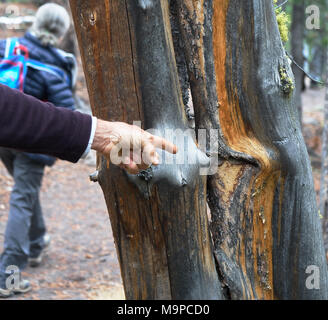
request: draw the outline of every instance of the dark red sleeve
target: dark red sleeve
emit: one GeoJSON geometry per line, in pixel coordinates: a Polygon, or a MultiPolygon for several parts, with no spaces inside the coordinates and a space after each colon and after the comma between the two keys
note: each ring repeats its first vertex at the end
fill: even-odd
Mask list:
{"type": "Polygon", "coordinates": [[[63,108],[55,107],[51,104],[42,102],[35,98],[4,86],[0,84],[0,146],[36,153],[42,153],[52,155],[61,159],[73,162],[77,162],[83,154],[88,144],[91,132],[92,122],[91,116],[83,114],[77,111],[73,111],[63,108]]]}

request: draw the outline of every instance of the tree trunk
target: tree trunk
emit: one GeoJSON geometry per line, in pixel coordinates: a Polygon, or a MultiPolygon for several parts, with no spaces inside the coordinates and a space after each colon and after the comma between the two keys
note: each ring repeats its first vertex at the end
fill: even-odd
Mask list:
{"type": "Polygon", "coordinates": [[[255,160],[255,164],[233,157],[224,162],[215,178],[210,178],[209,201],[212,211],[213,222],[211,227],[215,243],[215,252],[232,298],[296,299],[327,298],[327,276],[319,217],[316,203],[310,164],[298,119],[298,114],[293,101],[291,79],[292,73],[281,42],[272,6],[271,1],[236,1],[215,2],[213,20],[214,57],[216,68],[218,95],[221,102],[219,113],[223,133],[228,145],[233,149],[250,156],[255,160]],[[306,270],[309,265],[316,265],[320,270],[320,290],[307,290],[306,285],[306,270]],[[225,29],[220,24],[224,23],[225,29]]]}
{"type": "MultiPolygon", "coordinates": [[[[291,39],[292,55],[295,61],[302,67],[304,66],[303,45],[305,33],[305,0],[299,0],[293,2],[292,24],[291,27],[291,39]]],[[[294,74],[295,80],[295,101],[299,114],[300,122],[302,126],[302,103],[301,94],[303,86],[304,76],[304,72],[298,68],[294,63],[292,69],[294,74]]]]}
{"type": "MultiPolygon", "coordinates": [[[[163,135],[166,128],[187,130],[188,125],[180,87],[187,88],[186,78],[189,82],[195,113],[196,129],[206,129],[208,133],[207,152],[220,160],[215,174],[205,179],[198,174],[201,164],[206,160],[196,145],[190,144],[186,156],[195,155],[198,160],[195,164],[164,164],[136,177],[124,173],[101,157],[99,180],[105,196],[115,239],[127,299],[327,299],[327,273],[319,217],[316,205],[310,164],[293,100],[293,75],[282,45],[271,0],[172,0],[170,4],[165,0],[70,0],[86,75],[91,104],[95,115],[104,119],[127,121],[141,120],[143,128],[157,128],[163,135]],[[307,288],[307,268],[313,264],[320,270],[319,289],[307,288]],[[181,38],[183,52],[174,52],[169,15],[170,7],[175,36],[181,38]],[[211,211],[211,222],[209,227],[206,215],[206,194],[211,211]],[[175,56],[180,64],[179,73],[188,71],[188,76],[179,77],[175,56]]],[[[185,148],[178,144],[180,152],[185,148]]]]}
{"type": "MultiPolygon", "coordinates": [[[[327,51],[323,45],[325,33],[324,32],[320,32],[321,44],[315,46],[314,50],[313,58],[310,65],[310,71],[311,75],[315,77],[316,80],[321,81],[322,81],[324,74],[324,68],[327,58],[327,51]]],[[[320,88],[321,84],[312,80],[311,81],[311,88],[320,88]]]]}
{"type": "MultiPolygon", "coordinates": [[[[324,242],[326,253],[328,252],[328,86],[326,86],[326,90],[324,110],[324,124],[322,136],[322,149],[321,162],[322,160],[321,169],[321,173],[320,194],[320,211],[323,218],[322,224],[323,228],[324,242]]],[[[326,78],[328,81],[328,60],[326,66],[326,78]]],[[[327,253],[327,257],[328,259],[328,254],[327,253]]]]}
{"type": "MultiPolygon", "coordinates": [[[[129,176],[120,169],[110,165],[102,158],[99,182],[103,188],[109,212],[121,267],[121,271],[127,299],[221,299],[220,286],[214,263],[206,213],[206,179],[198,175],[199,165],[162,166],[155,171],[136,177],[129,176]]],[[[140,119],[144,128],[155,128],[162,132],[166,128],[186,130],[188,126],[183,105],[174,56],[167,1],[152,1],[148,9],[143,5],[143,1],[99,0],[85,1],[71,0],[71,7],[75,21],[94,114],[103,119],[131,122],[140,119]]],[[[194,143],[189,153],[199,152],[194,143]]]]}

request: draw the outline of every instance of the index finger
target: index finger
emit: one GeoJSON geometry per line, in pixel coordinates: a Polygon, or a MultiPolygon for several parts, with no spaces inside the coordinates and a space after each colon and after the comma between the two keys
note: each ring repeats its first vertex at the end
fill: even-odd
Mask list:
{"type": "Polygon", "coordinates": [[[150,137],[150,139],[151,143],[157,148],[163,149],[164,150],[170,153],[175,154],[176,154],[178,150],[177,146],[165,139],[158,136],[154,136],[154,135],[150,137]]]}

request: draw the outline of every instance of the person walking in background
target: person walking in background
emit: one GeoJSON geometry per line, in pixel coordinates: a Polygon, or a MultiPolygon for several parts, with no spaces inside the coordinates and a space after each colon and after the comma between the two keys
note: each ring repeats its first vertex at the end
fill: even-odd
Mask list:
{"type": "MultiPolygon", "coordinates": [[[[25,268],[29,262],[31,266],[38,266],[41,262],[44,251],[49,244],[50,239],[46,232],[46,228],[40,203],[39,194],[45,167],[53,165],[56,159],[50,156],[26,153],[0,147],[0,157],[9,172],[13,176],[15,184],[11,193],[9,215],[4,242],[4,250],[0,259],[0,297],[8,297],[14,293],[6,288],[7,270],[8,266],[16,266],[21,270],[25,268]]],[[[76,62],[73,56],[56,48],[61,40],[68,30],[70,25],[70,16],[64,7],[52,3],[41,6],[36,14],[36,19],[30,30],[21,38],[0,40],[0,58],[5,58],[9,55],[18,53],[26,58],[26,71],[23,89],[24,93],[31,95],[41,100],[49,102],[56,106],[74,109],[74,100],[72,90],[75,80],[76,62]]],[[[30,283],[22,278],[19,288],[15,288],[15,293],[21,293],[28,292],[31,288],[30,283]]]]}

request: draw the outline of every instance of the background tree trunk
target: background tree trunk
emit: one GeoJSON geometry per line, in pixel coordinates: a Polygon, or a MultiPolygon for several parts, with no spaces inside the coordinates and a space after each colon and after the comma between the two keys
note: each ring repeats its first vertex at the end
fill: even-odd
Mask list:
{"type": "MultiPolygon", "coordinates": [[[[310,71],[311,75],[315,77],[316,80],[321,81],[322,81],[325,72],[325,68],[327,57],[327,51],[323,45],[324,42],[323,38],[326,34],[321,31],[320,32],[321,44],[319,44],[313,49],[314,55],[313,53],[313,58],[310,65],[310,71]]],[[[322,85],[317,82],[311,80],[311,88],[317,88],[321,86],[322,85]]]]}
{"type": "MultiPolygon", "coordinates": [[[[292,18],[291,33],[291,43],[292,55],[295,61],[302,67],[304,67],[304,63],[303,46],[305,34],[305,0],[298,0],[293,2],[292,18]]],[[[292,68],[295,79],[295,103],[299,113],[300,121],[302,126],[302,103],[301,94],[303,86],[304,78],[304,72],[298,68],[294,63],[292,68]]]]}
{"type": "MultiPolygon", "coordinates": [[[[328,86],[326,86],[326,90],[324,110],[324,124],[322,136],[322,140],[321,171],[320,194],[320,212],[323,218],[322,224],[323,228],[324,242],[326,253],[328,252],[328,86]]],[[[328,79],[328,61],[326,64],[326,82],[328,79]]]]}
{"type": "MultiPolygon", "coordinates": [[[[297,111],[293,102],[293,75],[282,45],[271,0],[206,0],[173,0],[169,3],[165,0],[70,0],[86,74],[91,103],[95,115],[104,119],[127,121],[141,120],[143,128],[157,128],[161,134],[165,128],[188,128],[180,85],[187,89],[189,80],[195,115],[196,129],[208,129],[209,142],[213,128],[217,133],[215,150],[207,150],[220,159],[217,173],[206,181],[198,173],[204,156],[193,144],[187,151],[186,156],[194,155],[199,160],[193,165],[162,165],[136,177],[128,175],[101,159],[99,180],[105,195],[117,248],[126,295],[130,299],[178,298],[183,299],[327,299],[327,274],[319,216],[316,204],[310,164],[302,135],[297,111]],[[320,290],[311,290],[306,287],[306,268],[314,264],[320,271],[320,290]],[[182,51],[174,52],[169,15],[170,7],[174,33],[183,44],[182,51]],[[206,193],[211,211],[210,228],[214,246],[211,241],[206,214],[206,193]],[[180,84],[175,56],[179,60],[180,84]],[[188,76],[180,76],[187,68],[188,76]]],[[[185,149],[182,145],[178,145],[180,151],[185,149]]]]}

